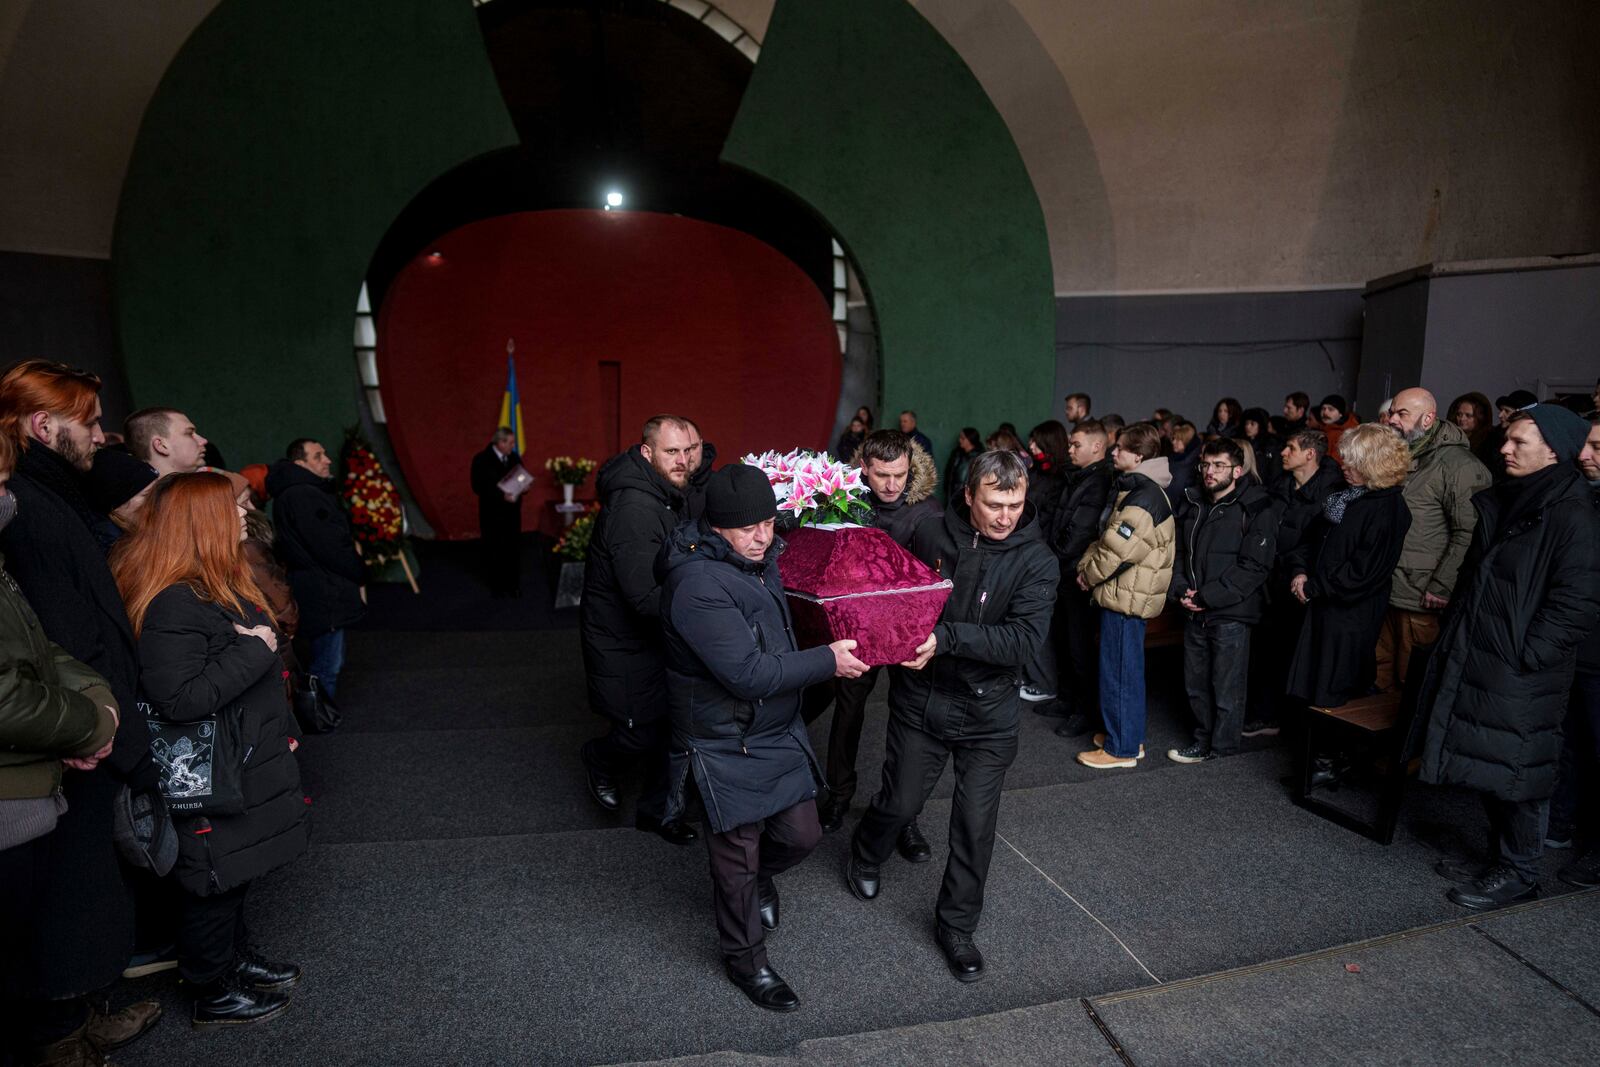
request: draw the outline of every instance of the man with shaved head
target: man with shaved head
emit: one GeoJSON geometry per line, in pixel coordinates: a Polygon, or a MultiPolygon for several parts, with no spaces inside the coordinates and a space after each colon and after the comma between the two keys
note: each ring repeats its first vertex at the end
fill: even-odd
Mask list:
{"type": "Polygon", "coordinates": [[[1412,467],[1402,492],[1413,519],[1391,582],[1390,600],[1377,646],[1377,685],[1383,689],[1401,689],[1414,646],[1433,642],[1438,636],[1440,615],[1448,604],[1477,521],[1471,497],[1492,483],[1488,469],[1473,455],[1468,437],[1448,420],[1440,419],[1436,397],[1424,388],[1408,388],[1396,394],[1381,421],[1404,437],[1412,453],[1412,467]]]}

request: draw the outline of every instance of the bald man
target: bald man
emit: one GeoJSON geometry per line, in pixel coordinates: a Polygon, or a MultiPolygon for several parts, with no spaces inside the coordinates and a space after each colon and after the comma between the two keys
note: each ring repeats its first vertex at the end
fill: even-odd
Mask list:
{"type": "Polygon", "coordinates": [[[1377,685],[1384,690],[1402,688],[1413,647],[1437,640],[1440,615],[1448,604],[1477,521],[1471,497],[1492,483],[1488,469],[1473,455],[1467,435],[1439,415],[1437,399],[1426,389],[1408,388],[1396,394],[1381,421],[1404,437],[1412,453],[1412,467],[1402,493],[1413,518],[1391,583],[1390,600],[1377,646],[1377,685]]]}

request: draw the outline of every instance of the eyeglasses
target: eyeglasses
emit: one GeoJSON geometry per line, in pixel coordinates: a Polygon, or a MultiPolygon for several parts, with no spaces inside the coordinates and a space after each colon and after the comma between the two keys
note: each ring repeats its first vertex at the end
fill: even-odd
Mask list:
{"type": "Polygon", "coordinates": [[[1208,463],[1202,465],[1206,469],[1220,472],[1230,470],[1236,465],[1230,462],[1222,462],[1218,463],[1208,463]]]}

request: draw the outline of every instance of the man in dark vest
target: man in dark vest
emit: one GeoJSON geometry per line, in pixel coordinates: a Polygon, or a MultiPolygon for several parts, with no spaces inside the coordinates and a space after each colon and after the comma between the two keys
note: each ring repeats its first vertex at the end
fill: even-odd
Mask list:
{"type": "MultiPolygon", "coordinates": [[[[866,436],[855,457],[869,490],[865,498],[873,512],[873,523],[904,548],[921,522],[937,520],[942,510],[933,495],[938,483],[937,471],[931,456],[901,431],[884,429],[866,436]]],[[[828,799],[819,807],[819,819],[825,833],[841,828],[857,786],[856,764],[867,701],[882,671],[874,666],[858,678],[839,678],[821,685],[821,701],[808,694],[807,719],[818,717],[826,707],[826,696],[831,692],[836,706],[830,730],[827,765],[828,799]]],[[[932,851],[914,820],[905,827],[898,842],[899,851],[909,862],[929,862],[932,851]]]]}
{"type": "Polygon", "coordinates": [[[489,445],[473,457],[470,469],[471,488],[478,498],[478,514],[487,583],[493,596],[520,596],[520,559],[519,544],[521,529],[522,495],[502,491],[499,483],[520,466],[521,458],[515,447],[515,434],[509,427],[499,427],[489,445]]]}
{"type": "Polygon", "coordinates": [[[901,830],[919,813],[952,756],[955,764],[955,789],[950,820],[950,852],[936,909],[936,940],[954,977],[966,983],[981,978],[984,962],[972,939],[979,921],[1005,774],[1016,755],[1021,700],[1016,681],[1046,639],[1060,570],[1026,501],[1027,473],[1017,453],[992,450],[973,459],[962,503],[953,503],[941,520],[922,523],[910,541],[911,552],[954,584],[937,624],[911,660],[891,669],[890,715],[882,784],[853,836],[846,875],[849,890],[861,900],[874,900],[880,893],[880,866],[892,853],[901,830]]]}
{"type": "Polygon", "coordinates": [[[602,808],[613,812],[620,806],[617,779],[626,763],[643,762],[643,786],[636,805],[636,826],[681,846],[696,840],[697,832],[680,820],[665,820],[668,733],[666,677],[661,622],[661,590],[655,571],[656,559],[674,526],[700,513],[705,471],[714,455],[692,422],[677,415],[651,417],[643,426],[640,443],[607,461],[597,475],[597,489],[602,505],[590,540],[580,612],[580,632],[591,710],[611,721],[608,733],[585,743],[581,752],[590,795],[602,808]]]}
{"type": "Polygon", "coordinates": [[[1586,446],[1588,425],[1576,414],[1554,404],[1536,404],[1509,417],[1502,452],[1507,474],[1505,481],[1472,497],[1478,520],[1427,669],[1421,706],[1426,725],[1420,778],[1434,784],[1460,784],[1479,792],[1489,821],[1489,846],[1484,864],[1441,861],[1439,874],[1463,883],[1446,894],[1453,903],[1475,910],[1495,908],[1538,896],[1541,854],[1562,745],[1562,725],[1574,676],[1578,649],[1600,618],[1600,515],[1574,462],[1586,446]]]}

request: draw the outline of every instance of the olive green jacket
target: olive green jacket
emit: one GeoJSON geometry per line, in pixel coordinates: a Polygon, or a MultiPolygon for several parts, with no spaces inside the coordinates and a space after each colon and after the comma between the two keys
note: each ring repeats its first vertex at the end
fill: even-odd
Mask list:
{"type": "Polygon", "coordinates": [[[1410,611],[1423,611],[1422,597],[1425,591],[1446,599],[1451,596],[1478,519],[1470,498],[1491,484],[1491,473],[1472,453],[1467,436],[1454,425],[1440,419],[1416,446],[1409,475],[1403,487],[1403,497],[1413,519],[1391,582],[1390,607],[1410,611]]]}
{"type": "Polygon", "coordinates": [[[109,708],[116,705],[106,680],[47,639],[35,615],[8,572],[0,568],[0,801],[51,796],[60,786],[64,757],[87,757],[101,749],[115,733],[116,720],[109,708]]]}

